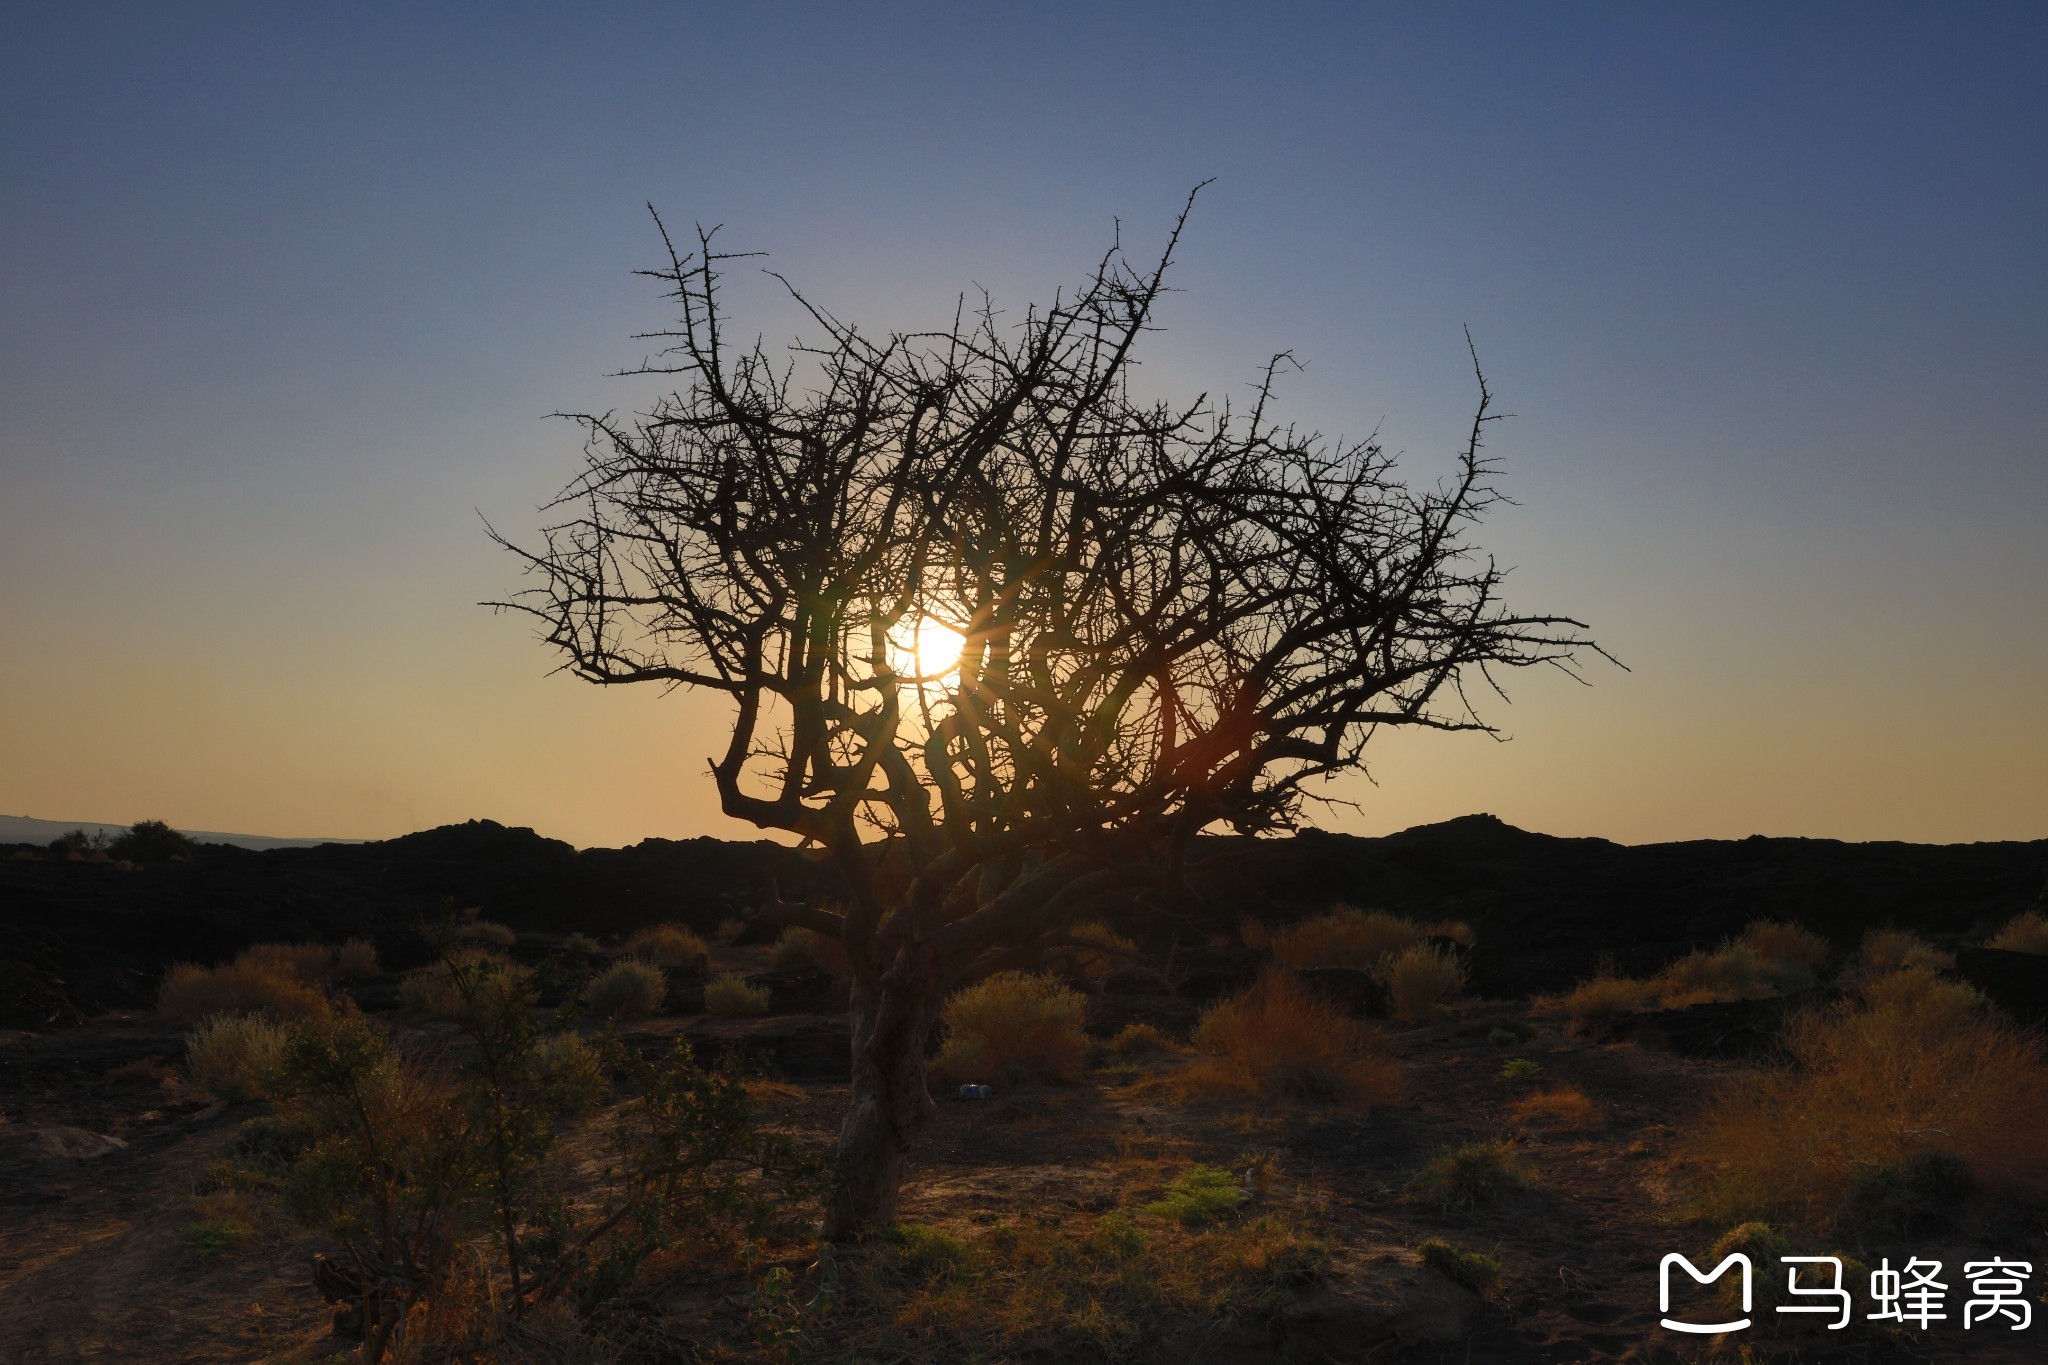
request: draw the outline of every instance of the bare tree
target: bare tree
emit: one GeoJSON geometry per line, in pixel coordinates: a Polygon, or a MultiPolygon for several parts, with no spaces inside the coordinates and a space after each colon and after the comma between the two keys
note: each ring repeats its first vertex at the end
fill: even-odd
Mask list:
{"type": "Polygon", "coordinates": [[[1458,466],[1438,487],[1410,490],[1377,440],[1338,444],[1282,424],[1268,411],[1287,354],[1268,362],[1247,404],[1140,402],[1129,387],[1134,343],[1151,327],[1187,207],[1155,265],[1138,269],[1113,245],[1077,291],[1006,324],[986,297],[944,331],[870,338],[789,288],[824,337],[781,358],[731,344],[717,291],[725,254],[703,229],[659,271],[682,315],[640,373],[680,376],[680,389],[631,422],[584,414],[586,468],[550,507],[567,510],[536,550],[506,543],[540,581],[505,605],[537,616],[570,671],[590,681],[709,687],[732,697],[732,735],[711,766],[725,813],[826,849],[852,889],[843,911],[784,904],[778,917],[842,939],[853,971],[852,1093],[825,1234],[852,1237],[893,1216],[906,1151],[931,1116],[923,1046],[941,1001],[960,984],[1033,959],[1104,902],[1180,876],[1199,832],[1222,823],[1246,833],[1294,828],[1313,781],[1355,766],[1378,726],[1490,731],[1468,705],[1467,687],[1500,666],[1571,665],[1591,644],[1576,620],[1515,614],[1500,602],[1502,571],[1463,543],[1466,527],[1500,499],[1480,436],[1495,416],[1485,384],[1458,466]],[[908,873],[878,876],[884,851],[908,873]]]}

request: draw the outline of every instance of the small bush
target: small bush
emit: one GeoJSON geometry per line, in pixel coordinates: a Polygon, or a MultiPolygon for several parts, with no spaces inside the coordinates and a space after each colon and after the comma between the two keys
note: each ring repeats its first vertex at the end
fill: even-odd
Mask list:
{"type": "Polygon", "coordinates": [[[1087,948],[1070,951],[1079,970],[1090,978],[1099,978],[1114,967],[1131,962],[1137,951],[1135,943],[1099,922],[1088,922],[1071,927],[1067,936],[1087,944],[1095,944],[1108,951],[1099,951],[1087,948]]]}
{"type": "Polygon", "coordinates": [[[1370,971],[1386,959],[1419,944],[1423,933],[1412,921],[1381,911],[1368,911],[1341,905],[1324,915],[1303,921],[1274,933],[1271,944],[1274,960],[1283,966],[1299,969],[1342,967],[1370,971]]]}
{"type": "Polygon", "coordinates": [[[1193,1046],[1217,1060],[1183,1074],[1183,1083],[1194,1088],[1228,1087],[1269,1097],[1338,1102],[1386,1103],[1399,1098],[1402,1089],[1400,1068],[1377,1031],[1354,1019],[1340,1006],[1308,990],[1292,973],[1270,969],[1246,992],[1216,1004],[1202,1015],[1192,1037],[1193,1046]]]}
{"type": "Polygon", "coordinates": [[[334,974],[343,978],[359,978],[379,975],[380,965],[375,946],[369,939],[353,938],[343,943],[335,953],[334,974]]]}
{"type": "Polygon", "coordinates": [[[1009,1081],[1036,1079],[1049,1081],[1072,1079],[1081,1068],[1087,1044],[1082,1025],[1085,999],[1049,977],[1006,971],[950,996],[941,1013],[947,1036],[933,1066],[944,1077],[1009,1081]]]}
{"type": "Polygon", "coordinates": [[[1704,1211],[1717,1219],[1789,1218],[1823,1228],[1852,1219],[1853,1189],[1868,1166],[1900,1166],[1920,1153],[1944,1152],[1964,1163],[1986,1186],[2025,1193],[2048,1185],[2048,1061],[2041,1038],[2014,1030],[1928,971],[1896,972],[1866,986],[1866,1000],[1794,1015],[1783,1033],[1788,1064],[1726,1084],[1687,1131],[1685,1153],[1705,1175],[1704,1211]]]}
{"type": "Polygon", "coordinates": [[[1423,1167],[1408,1183],[1407,1191],[1412,1198],[1448,1209],[1470,1209],[1493,1201],[1506,1194],[1526,1189],[1533,1183],[1533,1173],[1505,1141],[1476,1142],[1438,1156],[1423,1167]]]}
{"type": "Polygon", "coordinates": [[[1178,1050],[1173,1041],[1154,1025],[1146,1022],[1137,1022],[1125,1026],[1109,1042],[1108,1047],[1111,1052],[1122,1057],[1165,1054],[1178,1050]]]}
{"type": "Polygon", "coordinates": [[[720,920],[714,932],[714,936],[718,941],[729,945],[736,941],[746,928],[746,921],[737,917],[728,917],[720,920]]]}
{"type": "Polygon", "coordinates": [[[1778,992],[1781,974],[1773,970],[1751,947],[1732,943],[1712,952],[1694,951],[1667,968],[1653,983],[1663,1008],[1682,1008],[1692,1004],[1765,998],[1778,992]]]}
{"type": "Polygon", "coordinates": [[[321,983],[333,976],[336,956],[335,950],[325,945],[310,943],[291,944],[269,943],[252,945],[242,950],[235,960],[237,964],[254,970],[311,984],[321,983]]]}
{"type": "Polygon", "coordinates": [[[2048,956],[2048,916],[2029,910],[2009,922],[1985,944],[1989,948],[2048,956]]]}
{"type": "Polygon", "coordinates": [[[1145,1231],[1123,1213],[1112,1211],[1101,1218],[1087,1240],[1089,1249],[1098,1255],[1116,1261],[1137,1261],[1150,1249],[1151,1240],[1145,1231]]]}
{"type": "Polygon", "coordinates": [[[1489,1293],[1498,1283],[1502,1272],[1501,1262],[1495,1257],[1466,1250],[1440,1238],[1431,1237],[1417,1243],[1415,1248],[1426,1264],[1436,1269],[1454,1281],[1482,1295],[1489,1293]]]}
{"type": "Polygon", "coordinates": [[[585,986],[582,1000],[596,1013],[607,1018],[646,1016],[658,1010],[666,994],[668,978],[658,966],[637,959],[625,958],[614,963],[585,986]]]}
{"type": "Polygon", "coordinates": [[[1860,946],[1855,972],[1860,980],[1869,981],[1897,972],[1909,970],[1937,971],[1953,966],[1953,956],[1941,952],[1914,933],[1900,929],[1877,929],[1866,933],[1860,946]]]}
{"type": "Polygon", "coordinates": [[[1196,1166],[1171,1182],[1163,1198],[1143,1207],[1145,1212],[1174,1219],[1185,1227],[1198,1227],[1225,1217],[1236,1210],[1244,1201],[1246,1196],[1231,1172],[1212,1166],[1196,1166]]]}
{"type": "Polygon", "coordinates": [[[751,985],[738,972],[724,972],[712,978],[705,986],[704,1001],[707,1012],[720,1017],[749,1017],[764,1014],[770,1005],[770,991],[751,985]]]}
{"type": "Polygon", "coordinates": [[[566,937],[564,944],[565,951],[585,956],[600,956],[604,951],[603,945],[595,938],[582,932],[573,932],[566,937]]]}
{"type": "Polygon", "coordinates": [[[1596,1033],[1619,1016],[1655,1008],[1658,1000],[1657,989],[1649,982],[1609,975],[1602,975],[1582,982],[1562,997],[1542,997],[1532,1003],[1539,1010],[1566,1014],[1573,1031],[1581,1034],[1596,1033]]]}
{"type": "Polygon", "coordinates": [[[316,988],[296,979],[240,961],[210,969],[190,964],[175,964],[168,970],[158,992],[157,1013],[167,1021],[190,1027],[219,1014],[262,1014],[281,1022],[325,1016],[330,1007],[326,996],[316,988]]]}
{"type": "Polygon", "coordinates": [[[771,948],[771,964],[777,967],[786,968],[807,966],[820,968],[842,978],[850,976],[851,970],[843,942],[839,939],[816,930],[800,926],[789,926],[784,929],[771,948]]]}
{"type": "Polygon", "coordinates": [[[1561,1132],[1585,1132],[1604,1127],[1608,1121],[1607,1113],[1578,1087],[1567,1085],[1526,1097],[1516,1102],[1510,1110],[1512,1119],[1527,1126],[1561,1132]]]}
{"type": "Polygon", "coordinates": [[[960,1236],[940,1228],[910,1224],[895,1226],[892,1236],[898,1263],[905,1273],[919,1280],[930,1281],[954,1279],[970,1271],[978,1260],[975,1249],[960,1236]]]}
{"type": "Polygon", "coordinates": [[[625,950],[628,955],[663,967],[702,970],[709,966],[710,948],[699,935],[681,924],[665,923],[644,927],[635,931],[627,940],[625,950]]]}
{"type": "Polygon", "coordinates": [[[1254,951],[1264,951],[1270,948],[1274,937],[1272,929],[1262,921],[1247,915],[1238,922],[1238,937],[1243,946],[1254,951]]]}
{"type": "Polygon", "coordinates": [[[523,988],[532,971],[487,948],[474,946],[455,950],[446,960],[411,972],[400,983],[401,1004],[413,1012],[436,1018],[459,1019],[507,1000],[523,988]],[[469,997],[465,999],[464,984],[469,988],[469,997]]]}
{"type": "Polygon", "coordinates": [[[260,1016],[224,1014],[205,1019],[188,1037],[185,1064],[189,1076],[199,1088],[229,1103],[242,1103],[266,1097],[268,1082],[281,1060],[286,1042],[286,1032],[275,1022],[260,1016]]]}
{"type": "Polygon", "coordinates": [[[1386,990],[1395,1017],[1404,1020],[1423,1020],[1438,1014],[1447,1003],[1462,991],[1466,977],[1464,966],[1453,951],[1426,944],[1417,944],[1390,958],[1383,959],[1373,975],[1386,990]]]}
{"type": "Polygon", "coordinates": [[[1530,1058],[1514,1058],[1504,1063],[1498,1074],[1498,1079],[1513,1082],[1531,1080],[1542,1073],[1542,1066],[1530,1058]]]}
{"type": "Polygon", "coordinates": [[[475,919],[462,924],[456,931],[457,938],[464,941],[500,948],[510,948],[517,942],[517,934],[503,923],[480,919],[475,919]]]}
{"type": "Polygon", "coordinates": [[[198,846],[186,836],[160,820],[142,820],[113,840],[108,850],[114,858],[138,862],[189,860],[197,855],[198,846]]]}
{"type": "Polygon", "coordinates": [[[1758,920],[1747,925],[1737,942],[1752,950],[1767,967],[1792,978],[1803,977],[1809,982],[1827,960],[1829,950],[1825,939],[1801,926],[1781,921],[1758,920]]]}

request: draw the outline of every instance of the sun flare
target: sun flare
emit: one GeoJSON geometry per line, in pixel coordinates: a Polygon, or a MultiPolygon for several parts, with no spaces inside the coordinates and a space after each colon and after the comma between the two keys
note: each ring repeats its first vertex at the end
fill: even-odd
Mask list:
{"type": "Polygon", "coordinates": [[[906,639],[892,639],[892,665],[902,674],[930,679],[949,673],[957,666],[965,641],[959,632],[930,617],[921,617],[906,639]]]}

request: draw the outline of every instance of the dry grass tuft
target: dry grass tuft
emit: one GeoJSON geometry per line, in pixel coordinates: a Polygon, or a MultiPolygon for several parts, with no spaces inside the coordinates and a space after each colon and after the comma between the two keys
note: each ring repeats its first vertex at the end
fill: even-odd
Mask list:
{"type": "Polygon", "coordinates": [[[1087,948],[1069,949],[1079,970],[1092,979],[1099,978],[1113,968],[1134,961],[1138,948],[1133,941],[1117,933],[1101,922],[1092,921],[1072,926],[1066,935],[1085,944],[1095,944],[1111,951],[1094,951],[1087,948]]]}
{"type": "Polygon", "coordinates": [[[235,959],[236,964],[267,974],[316,985],[327,980],[334,974],[336,954],[334,949],[326,945],[311,943],[288,944],[268,943],[248,946],[235,959]]]}
{"type": "Polygon", "coordinates": [[[1467,948],[1473,947],[1476,942],[1476,935],[1470,926],[1463,921],[1445,920],[1438,920],[1420,926],[1420,932],[1426,937],[1438,937],[1447,938],[1467,948]]]}
{"type": "Polygon", "coordinates": [[[608,1018],[635,1017],[652,1014],[659,1009],[667,991],[667,978],[662,969],[650,963],[626,957],[614,963],[585,986],[582,995],[585,1004],[599,1015],[608,1018]]]}
{"type": "Polygon", "coordinates": [[[771,965],[782,968],[813,966],[822,968],[841,980],[851,976],[851,968],[843,940],[807,927],[790,926],[785,928],[771,949],[771,965]]]}
{"type": "Polygon", "coordinates": [[[601,942],[592,936],[579,931],[568,934],[563,942],[565,951],[584,956],[597,956],[603,954],[604,948],[601,942]]]}
{"type": "Polygon", "coordinates": [[[1377,1031],[1350,1016],[1343,1008],[1308,990],[1292,973],[1270,968],[1248,991],[1212,1006],[1199,1020],[1191,1042],[1210,1058],[1182,1072],[1176,1079],[1188,1093],[1222,1090],[1260,1096],[1346,1103],[1383,1104],[1396,1102],[1403,1093],[1401,1069],[1377,1031]]]}
{"type": "Polygon", "coordinates": [[[532,972],[489,948],[476,946],[456,950],[448,959],[408,973],[400,984],[400,1002],[413,1012],[435,1018],[454,1019],[463,1017],[472,1007],[472,1002],[465,999],[459,976],[467,978],[475,1005],[487,1006],[504,999],[520,989],[532,972]]]}
{"type": "Polygon", "coordinates": [[[1803,975],[1809,983],[1830,956],[1827,942],[1817,934],[1799,925],[1780,921],[1759,920],[1748,924],[1736,942],[1750,949],[1768,969],[1788,976],[1803,975]]]}
{"type": "Polygon", "coordinates": [[[1005,971],[958,992],[946,1001],[941,1015],[948,1035],[932,1067],[942,1077],[964,1080],[1068,1080],[1079,1074],[1088,1044],[1082,1028],[1085,999],[1050,977],[1005,971]]]}
{"type": "Polygon", "coordinates": [[[2043,955],[2048,955],[2048,916],[2029,910],[2008,922],[1985,946],[1996,949],[2043,955]]]}
{"type": "Polygon", "coordinates": [[[316,987],[289,975],[239,959],[234,963],[214,968],[179,963],[169,968],[158,992],[157,1013],[174,1024],[193,1026],[210,1017],[225,1014],[262,1014],[280,1022],[326,1016],[330,1008],[327,997],[316,987]]]}
{"type": "Polygon", "coordinates": [[[462,941],[500,948],[510,948],[517,942],[517,935],[512,929],[502,923],[481,919],[473,919],[462,925],[456,930],[456,937],[462,941]]]}
{"type": "Polygon", "coordinates": [[[1900,1167],[1929,1152],[1944,1152],[1960,1160],[1987,1186],[2036,1197],[2048,1191],[2048,1056],[2039,1037],[2018,1032],[1984,1010],[1974,992],[1923,971],[1893,973],[1866,986],[1866,1001],[1798,1015],[1785,1030],[1790,1064],[1728,1084],[1691,1128],[1686,1152],[1709,1178],[1705,1209],[1719,1219],[1790,1216],[1824,1228],[1847,1217],[1860,1173],[1874,1167],[1900,1167]]]}
{"type": "Polygon", "coordinates": [[[1466,978],[1464,966],[1453,951],[1428,944],[1419,943],[1384,961],[1374,970],[1374,976],[1387,991],[1395,1017],[1404,1020],[1424,1020],[1441,1012],[1446,1004],[1463,990],[1466,978]]]}
{"type": "Polygon", "coordinates": [[[751,985],[738,972],[723,972],[713,978],[705,985],[704,1000],[706,1012],[719,1017],[751,1017],[764,1014],[770,1005],[770,992],[764,988],[751,985]]]}
{"type": "Polygon", "coordinates": [[[1344,967],[1370,971],[1386,959],[1417,945],[1423,937],[1422,930],[1409,920],[1381,911],[1368,911],[1340,905],[1324,915],[1296,923],[1273,934],[1271,944],[1274,961],[1288,968],[1344,967]]]}
{"type": "Polygon", "coordinates": [[[343,978],[358,978],[374,976],[380,974],[380,964],[375,946],[369,939],[353,938],[343,943],[335,953],[334,974],[343,978]]]}
{"type": "Polygon", "coordinates": [[[1541,996],[1532,1001],[1532,1008],[1540,1013],[1567,1015],[1574,1031],[1581,1033],[1595,1032],[1618,1016],[1655,1008],[1660,998],[1656,986],[1651,982],[1603,974],[1581,983],[1563,996],[1541,996]]]}
{"type": "Polygon", "coordinates": [[[1558,1132],[1586,1132],[1605,1127],[1610,1118],[1605,1110],[1575,1085],[1563,1085],[1548,1091],[1525,1097],[1511,1106],[1510,1115],[1513,1120],[1526,1126],[1558,1132]]]}
{"type": "Polygon", "coordinates": [[[268,1081],[282,1057],[287,1033],[278,1023],[260,1016],[224,1014],[205,1019],[188,1038],[185,1064],[188,1075],[199,1088],[225,1101],[239,1103],[266,1097],[268,1081]]]}
{"type": "Polygon", "coordinates": [[[1911,970],[1935,971],[1953,966],[1953,957],[1938,950],[1914,933],[1900,929],[1869,930],[1863,938],[1852,974],[1857,980],[1868,981],[1897,972],[1911,970]]]}
{"type": "Polygon", "coordinates": [[[1255,917],[1247,916],[1239,921],[1237,930],[1239,941],[1248,949],[1255,951],[1264,951],[1271,947],[1274,935],[1271,927],[1255,917]]]}
{"type": "Polygon", "coordinates": [[[1162,1055],[1180,1051],[1179,1047],[1166,1034],[1150,1023],[1138,1022],[1125,1026],[1108,1043],[1109,1050],[1122,1058],[1144,1055],[1162,1055]]]}
{"type": "Polygon", "coordinates": [[[1492,1202],[1504,1195],[1524,1190],[1536,1183],[1535,1173],[1507,1141],[1482,1141],[1448,1151],[1431,1160],[1408,1182],[1407,1193],[1415,1200],[1453,1210],[1469,1210],[1492,1202]]]}
{"type": "Polygon", "coordinates": [[[627,955],[663,967],[701,970],[709,967],[710,951],[703,938],[685,926],[674,923],[663,923],[638,929],[626,940],[625,951],[627,955]]]}

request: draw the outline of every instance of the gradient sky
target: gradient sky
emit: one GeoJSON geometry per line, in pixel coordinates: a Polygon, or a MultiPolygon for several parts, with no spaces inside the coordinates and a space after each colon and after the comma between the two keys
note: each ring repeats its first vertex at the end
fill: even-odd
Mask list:
{"type": "MultiPolygon", "coordinates": [[[[647,389],[605,374],[638,361],[667,308],[634,270],[658,259],[647,200],[678,225],[704,220],[867,329],[932,325],[976,282],[1017,307],[1081,276],[1120,219],[1134,252],[1155,248],[1189,186],[1209,176],[1144,375],[1165,392],[1229,391],[1285,347],[1310,362],[1282,391],[1289,414],[1335,435],[1380,428],[1417,480],[1444,472],[1475,398],[1461,328],[1469,325],[1509,422],[1493,438],[1516,499],[1477,538],[1515,568],[1511,604],[1580,615],[1633,672],[1595,664],[1588,687],[1526,674],[1490,715],[1514,737],[1390,735],[1338,828],[1373,834],[1480,810],[1538,831],[1639,841],[1766,834],[1930,841],[2048,838],[2048,6],[1512,5],[21,5],[0,15],[0,812],[279,834],[376,837],[483,816],[586,844],[753,831],[718,815],[704,760],[721,742],[722,702],[555,677],[527,622],[473,605],[515,587],[515,564],[485,540],[477,512],[516,534],[575,468],[577,437],[550,410],[633,407],[647,389]]],[[[741,326],[780,344],[801,330],[771,283],[736,270],[729,298],[741,326]]]]}

